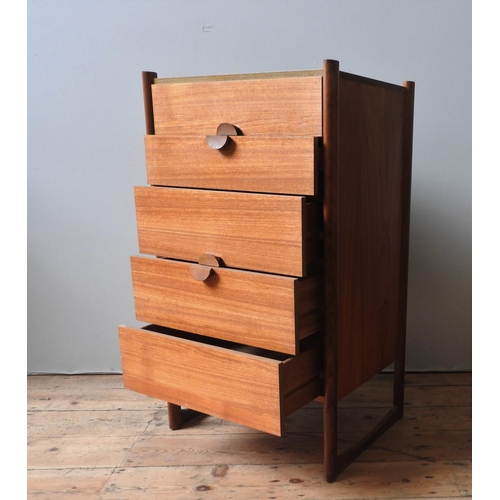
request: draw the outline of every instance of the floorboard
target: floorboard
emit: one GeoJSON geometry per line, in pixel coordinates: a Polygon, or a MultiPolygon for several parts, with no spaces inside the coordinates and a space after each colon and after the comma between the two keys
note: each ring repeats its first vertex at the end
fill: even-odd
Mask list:
{"type": "MultiPolygon", "coordinates": [[[[457,499],[472,496],[472,381],[470,373],[422,374],[406,375],[405,416],[368,449],[331,484],[323,482],[322,457],[322,403],[313,402],[289,417],[286,422],[286,437],[279,438],[210,416],[199,415],[179,431],[171,431],[168,426],[166,403],[123,389],[121,375],[28,376],[28,499],[154,500],[177,499],[287,499],[319,500],[328,498],[343,499],[457,499]]],[[[390,404],[392,374],[380,374],[343,400],[340,406],[340,451],[354,442],[372,427],[390,404]]]]}

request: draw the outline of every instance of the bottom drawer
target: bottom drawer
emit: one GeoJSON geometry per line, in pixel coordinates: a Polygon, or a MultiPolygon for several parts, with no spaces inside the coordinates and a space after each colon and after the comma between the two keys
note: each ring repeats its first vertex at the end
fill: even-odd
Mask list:
{"type": "Polygon", "coordinates": [[[124,386],[128,389],[273,434],[282,436],[284,418],[320,395],[322,390],[320,374],[322,367],[322,350],[316,336],[304,339],[303,351],[300,355],[292,357],[276,352],[253,348],[225,341],[203,337],[154,325],[149,325],[141,329],[120,326],[119,330],[124,386]]]}

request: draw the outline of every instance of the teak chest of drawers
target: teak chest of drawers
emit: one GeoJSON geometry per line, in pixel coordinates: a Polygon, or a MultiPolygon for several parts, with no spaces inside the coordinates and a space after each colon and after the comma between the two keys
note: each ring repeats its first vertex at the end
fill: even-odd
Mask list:
{"type": "Polygon", "coordinates": [[[329,482],[403,414],[406,313],[414,84],[395,85],[341,72],[337,61],[326,60],[319,71],[162,79],[149,72],[143,73],[146,131],[145,144],[148,187],[135,187],[138,236],[140,256],[131,257],[136,318],[150,324],[142,328],[119,327],[124,385],[130,389],[167,401],[171,429],[182,426],[182,406],[282,436],[285,417],[318,397],[324,404],[324,475],[329,482]],[[395,374],[393,407],[371,433],[349,450],[337,455],[337,402],[393,362],[395,374]]]}

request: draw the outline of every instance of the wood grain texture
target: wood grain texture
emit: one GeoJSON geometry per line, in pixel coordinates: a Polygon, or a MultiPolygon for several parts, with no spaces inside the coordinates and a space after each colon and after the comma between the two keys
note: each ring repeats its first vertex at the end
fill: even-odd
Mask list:
{"type": "MultiPolygon", "coordinates": [[[[428,433],[428,438],[424,438],[422,433],[422,445],[425,439],[432,440],[439,435],[444,436],[449,429],[453,429],[453,435],[448,438],[448,443],[441,442],[443,447],[450,446],[454,449],[458,444],[452,444],[453,436],[459,436],[455,431],[469,431],[471,427],[471,413],[470,408],[458,407],[409,407],[405,409],[405,417],[389,430],[393,439],[395,435],[411,436],[412,446],[418,447],[418,434],[424,432],[428,433]]],[[[375,422],[381,419],[386,411],[386,407],[343,407],[339,409],[339,430],[343,435],[341,440],[345,442],[347,433],[357,436],[369,432],[373,427],[375,422]]],[[[286,435],[306,434],[321,441],[322,435],[322,404],[313,402],[305,406],[303,410],[294,413],[288,417],[285,422],[286,435]]],[[[258,434],[259,431],[243,426],[204,415],[199,417],[188,426],[184,426],[182,434],[186,436],[209,434],[215,437],[221,434],[258,434]]],[[[154,423],[142,434],[147,435],[171,435],[166,410],[158,410],[154,423]]],[[[453,456],[453,451],[449,451],[449,455],[453,456]]],[[[400,452],[404,452],[403,444],[400,452]]],[[[363,460],[363,455],[357,460],[363,460]]],[[[405,442],[403,437],[401,443],[405,442]]]]}
{"type": "MultiPolygon", "coordinates": [[[[280,367],[283,361],[195,341],[178,336],[173,335],[162,334],[149,330],[120,327],[119,334],[125,387],[144,394],[226,419],[276,435],[281,435],[284,416],[282,406],[289,412],[299,409],[284,402],[287,396],[281,392],[280,367]]],[[[312,356],[307,352],[287,361],[292,365],[306,356],[308,361],[304,376],[299,386],[310,383],[311,373],[318,379],[320,367],[317,361],[318,354],[312,356]]],[[[311,399],[319,394],[319,387],[311,399]]]]}
{"type": "Polygon", "coordinates": [[[191,276],[189,263],[163,259],[132,257],[131,262],[136,316],[139,321],[158,324],[172,328],[294,355],[298,352],[300,339],[318,332],[321,326],[320,301],[313,300],[320,295],[322,280],[318,278],[306,278],[307,285],[294,278],[222,268],[212,268],[211,276],[204,281],[197,281],[191,276]]]}
{"type": "Polygon", "coordinates": [[[338,214],[338,285],[341,292],[338,296],[338,373],[339,399],[380,371],[396,359],[398,341],[400,300],[402,193],[404,110],[404,89],[400,88],[396,90],[350,78],[341,78],[339,88],[339,135],[338,214]]]}
{"type": "Polygon", "coordinates": [[[131,409],[157,409],[165,406],[161,401],[153,400],[144,396],[144,395],[127,391],[123,391],[122,387],[105,390],[101,389],[97,390],[92,387],[89,387],[80,391],[76,391],[70,388],[60,388],[48,390],[42,389],[32,389],[28,397],[27,405],[28,411],[80,411],[83,405],[90,410],[120,411],[124,407],[131,409]]]}
{"type": "MultiPolygon", "coordinates": [[[[206,498],[238,500],[272,499],[277,500],[304,499],[309,500],[323,500],[340,499],[345,500],[437,498],[441,500],[460,499],[460,491],[455,483],[452,465],[443,463],[429,464],[392,462],[384,464],[355,464],[333,485],[322,481],[318,466],[296,462],[289,464],[259,462],[255,465],[228,465],[223,461],[224,455],[230,460],[233,455],[226,446],[219,463],[196,466],[176,467],[128,467],[120,473],[115,473],[96,500],[142,500],[146,489],[148,500],[180,500],[206,498]]],[[[262,449],[260,457],[268,457],[266,451],[262,449]]],[[[297,449],[294,456],[301,456],[301,450],[297,449]]]]}
{"type": "Polygon", "coordinates": [[[321,94],[322,82],[321,77],[304,77],[302,78],[283,78],[218,81],[203,81],[153,85],[152,90],[156,135],[195,135],[204,136],[214,134],[219,124],[225,122],[231,123],[240,129],[244,135],[285,135],[322,136],[321,94]]]}
{"type": "Polygon", "coordinates": [[[27,500],[41,499],[62,500],[86,500],[95,499],[106,484],[111,475],[115,469],[113,466],[109,468],[51,469],[34,469],[28,471],[27,478],[27,500]]]}
{"type": "MultiPolygon", "coordinates": [[[[194,324],[204,336],[213,327],[213,336],[261,346],[261,338],[274,343],[272,348],[292,354],[298,352],[298,341],[319,330],[324,320],[324,463],[326,480],[330,481],[400,417],[403,409],[407,255],[408,249],[413,89],[340,72],[338,62],[327,60],[320,72],[297,75],[278,75],[262,78],[257,75],[164,80],[148,78],[149,119],[154,116],[153,130],[159,135],[145,138],[148,161],[148,183],[176,188],[135,188],[140,252],[194,262],[206,251],[222,259],[223,266],[298,277],[323,267],[325,289],[321,290],[321,281],[293,281],[293,300],[277,308],[287,321],[274,320],[289,331],[275,339],[275,329],[261,330],[259,298],[272,288],[260,284],[250,291],[243,285],[227,288],[226,309],[218,310],[219,301],[203,302],[220,291],[220,283],[228,284],[224,269],[212,271],[194,266],[195,285],[209,289],[207,295],[196,295],[190,286],[170,286],[179,276],[159,268],[140,268],[134,282],[138,319],[171,325],[191,331],[194,324]],[[372,434],[356,437],[348,454],[337,455],[339,401],[394,361],[396,375],[392,396],[394,406],[372,434]],[[205,141],[223,121],[233,123],[243,135],[228,140],[220,150],[210,150],[205,141]],[[313,214],[319,205],[305,204],[305,194],[323,194],[323,220],[313,214]],[[310,143],[315,139],[322,146],[310,160],[310,143]],[[241,303],[251,307],[238,319],[241,303]],[[323,319],[317,310],[324,296],[323,319]],[[313,191],[309,190],[312,164],[313,191]],[[320,253],[320,232],[325,246],[320,253]],[[249,330],[240,330],[245,322],[249,330]]],[[[304,352],[291,369],[283,359],[271,357],[278,365],[278,385],[280,418],[304,404],[322,389],[318,376],[307,367],[321,365],[307,361],[304,352]]],[[[180,408],[182,398],[172,400],[172,408],[180,408]]],[[[271,323],[272,314],[266,311],[265,323],[271,323]]],[[[209,349],[222,347],[213,345],[208,336],[209,349]]]]}
{"type": "Polygon", "coordinates": [[[405,177],[411,155],[404,152],[407,139],[411,140],[411,131],[405,130],[408,114],[405,110],[405,88],[341,72],[337,61],[324,61],[323,111],[324,205],[325,343],[324,443],[325,479],[330,482],[353,460],[401,417],[403,404],[404,350],[404,319],[406,311],[404,283],[405,265],[405,231],[410,220],[404,214],[409,204],[409,191],[405,177]],[[337,455],[337,402],[395,360],[397,365],[394,392],[395,405],[374,429],[342,455],[337,455]]]}
{"type": "Polygon", "coordinates": [[[82,436],[57,437],[29,439],[27,445],[27,462],[28,468],[36,469],[69,468],[83,468],[92,466],[97,467],[118,467],[123,459],[124,452],[130,449],[136,440],[135,436],[98,436],[86,435],[82,436]]]}
{"type": "Polygon", "coordinates": [[[323,276],[312,276],[306,279],[299,279],[295,281],[295,295],[297,298],[295,306],[295,318],[296,326],[299,338],[302,339],[317,332],[322,331],[323,325],[323,276]]]}
{"type": "Polygon", "coordinates": [[[403,414],[403,395],[401,377],[404,370],[404,354],[405,322],[401,320],[406,316],[406,289],[401,283],[406,283],[409,216],[409,190],[403,178],[410,179],[406,172],[404,138],[406,117],[404,88],[385,85],[361,78],[346,78],[341,75],[339,89],[339,115],[338,212],[338,283],[341,291],[338,296],[338,399],[343,397],[394,361],[399,361],[394,396],[395,404],[372,430],[335,458],[335,475],[339,473],[386,432],[403,414]]]}
{"type": "MultiPolygon", "coordinates": [[[[101,410],[79,404],[83,409],[66,411],[64,408],[29,412],[27,420],[27,434],[28,440],[46,438],[83,437],[81,436],[126,437],[144,433],[154,419],[158,408],[151,409],[115,410],[105,409],[101,410]]],[[[123,381],[120,374],[121,391],[123,392],[123,381]]]]}
{"type": "Polygon", "coordinates": [[[220,150],[211,149],[203,136],[170,137],[158,136],[145,136],[146,166],[149,185],[188,187],[270,193],[315,195],[317,190],[316,176],[318,159],[317,150],[317,140],[313,137],[231,137],[226,145],[220,150]]]}
{"type": "MultiPolygon", "coordinates": [[[[140,253],[197,262],[200,255],[207,252],[221,257],[226,266],[294,276],[305,276],[307,264],[319,259],[319,236],[308,232],[308,222],[320,215],[313,204],[305,203],[304,197],[172,188],[135,187],[136,211],[140,253]],[[308,237],[310,241],[306,247],[305,242],[308,237]]],[[[321,223],[310,223],[311,231],[319,231],[321,223]]]]}

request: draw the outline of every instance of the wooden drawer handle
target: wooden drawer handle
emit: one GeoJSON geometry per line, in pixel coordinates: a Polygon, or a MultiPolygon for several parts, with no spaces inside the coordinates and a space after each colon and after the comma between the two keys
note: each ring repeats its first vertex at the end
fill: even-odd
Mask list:
{"type": "Polygon", "coordinates": [[[229,141],[229,136],[238,136],[238,129],[234,125],[227,123],[221,123],[217,128],[216,135],[206,135],[206,141],[210,148],[215,149],[220,149],[224,147],[229,141]]]}
{"type": "Polygon", "coordinates": [[[208,279],[212,274],[212,268],[208,266],[195,264],[191,264],[189,268],[192,276],[195,280],[200,281],[204,281],[208,279]]]}
{"type": "Polygon", "coordinates": [[[198,281],[205,281],[212,275],[213,271],[212,267],[218,267],[222,266],[223,262],[221,258],[209,253],[205,253],[200,256],[198,260],[199,264],[194,264],[190,265],[190,271],[193,278],[198,281]]]}
{"type": "Polygon", "coordinates": [[[204,253],[199,257],[198,262],[200,264],[213,267],[222,267],[223,263],[222,258],[210,253],[204,253]]]}

